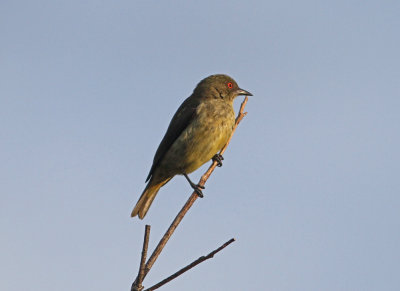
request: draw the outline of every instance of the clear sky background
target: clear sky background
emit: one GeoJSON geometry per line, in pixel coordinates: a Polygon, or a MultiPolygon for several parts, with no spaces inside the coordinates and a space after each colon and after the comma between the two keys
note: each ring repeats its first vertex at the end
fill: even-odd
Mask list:
{"type": "MultiPolygon", "coordinates": [[[[130,212],[142,191],[156,149],[174,112],[202,78],[215,73],[226,73],[235,78],[241,87],[253,93],[246,108],[248,114],[239,127],[225,155],[224,166],[216,170],[206,185],[205,198],[197,201],[175,233],[144,283],[148,287],[233,237],[238,240],[216,256],[159,290],[169,290],[400,290],[400,56],[400,1],[28,1],[6,1],[0,3],[0,290],[15,291],[128,290],[138,268],[145,223],[152,225],[150,249],[155,245],[191,192],[184,177],[176,177],[161,190],[144,221],[130,218],[130,212]]],[[[205,166],[191,175],[196,182],[205,170],[205,166]]],[[[234,103],[237,111],[241,99],[234,103]]]]}

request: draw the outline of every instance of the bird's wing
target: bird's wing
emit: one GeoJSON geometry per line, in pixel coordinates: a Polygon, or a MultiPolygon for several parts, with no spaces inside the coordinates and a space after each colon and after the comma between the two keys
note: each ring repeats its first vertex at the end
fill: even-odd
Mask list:
{"type": "Polygon", "coordinates": [[[171,121],[166,133],[161,142],[156,152],[151,169],[146,180],[146,182],[150,179],[154,172],[156,168],[168,150],[175,141],[196,116],[196,110],[199,103],[199,99],[189,97],[183,102],[174,115],[171,121]]]}

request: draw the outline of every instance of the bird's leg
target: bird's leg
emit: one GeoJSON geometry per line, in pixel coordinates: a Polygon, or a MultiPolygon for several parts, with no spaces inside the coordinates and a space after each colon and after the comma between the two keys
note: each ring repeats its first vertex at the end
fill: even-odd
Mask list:
{"type": "Polygon", "coordinates": [[[214,155],[212,159],[212,160],[217,162],[217,166],[220,167],[222,166],[222,160],[224,160],[223,156],[220,154],[218,153],[214,155]]]}
{"type": "Polygon", "coordinates": [[[204,196],[201,190],[201,189],[205,189],[205,187],[198,184],[193,183],[190,179],[186,173],[183,174],[184,176],[187,180],[191,186],[200,198],[203,198],[204,196]]]}

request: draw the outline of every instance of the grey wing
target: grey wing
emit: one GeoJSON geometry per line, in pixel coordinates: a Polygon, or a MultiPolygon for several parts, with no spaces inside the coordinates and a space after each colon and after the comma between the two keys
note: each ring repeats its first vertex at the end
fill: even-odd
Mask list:
{"type": "Polygon", "coordinates": [[[149,173],[146,179],[146,183],[149,180],[162,159],[171,146],[184,130],[191,122],[195,118],[197,106],[199,105],[199,100],[189,97],[183,102],[174,115],[170,123],[166,133],[163,138],[158,148],[154,157],[153,163],[149,173]]]}

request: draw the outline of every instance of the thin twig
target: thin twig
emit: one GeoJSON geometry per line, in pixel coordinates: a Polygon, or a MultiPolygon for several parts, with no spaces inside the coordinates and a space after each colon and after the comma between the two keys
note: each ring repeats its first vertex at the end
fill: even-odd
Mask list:
{"type": "Polygon", "coordinates": [[[232,238],[221,246],[207,255],[205,256],[200,257],[196,260],[191,263],[165,279],[143,291],[152,291],[159,288],[160,287],[186,272],[187,271],[199,264],[208,259],[213,258],[214,255],[226,247],[230,244],[236,240],[232,238]]]}
{"type": "Polygon", "coordinates": [[[160,241],[149,259],[146,264],[144,277],[145,276],[146,276],[161,252],[177,227],[187,212],[193,204],[197,198],[198,197],[197,193],[193,193],[189,198],[183,207],[175,218],[166,232],[160,241]]]}
{"type": "MultiPolygon", "coordinates": [[[[187,212],[198,198],[198,194],[194,191],[193,192],[185,204],[179,212],[162,238],[158,244],[150,257],[147,262],[145,268],[145,272],[143,278],[144,279],[150,270],[171,236],[187,212]]],[[[241,106],[233,128],[232,133],[225,146],[221,149],[220,154],[224,153],[238,125],[247,113],[243,111],[248,99],[247,95],[244,100],[241,104],[241,106]]],[[[211,174],[217,166],[217,161],[213,161],[213,162],[206,172],[203,175],[200,180],[199,185],[203,186],[208,179],[211,174]]]]}
{"type": "Polygon", "coordinates": [[[133,284],[132,283],[131,291],[139,291],[143,290],[142,282],[143,282],[145,271],[145,266],[147,255],[148,246],[150,231],[151,226],[150,225],[146,225],[145,227],[145,231],[143,245],[141,259],[139,270],[137,278],[133,284]]]}

